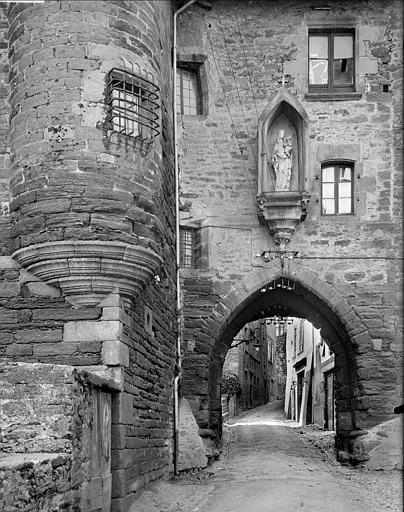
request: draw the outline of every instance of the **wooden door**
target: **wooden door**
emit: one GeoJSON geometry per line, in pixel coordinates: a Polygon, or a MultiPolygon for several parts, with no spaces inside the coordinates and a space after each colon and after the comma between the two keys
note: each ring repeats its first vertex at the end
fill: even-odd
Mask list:
{"type": "Polygon", "coordinates": [[[334,413],[334,373],[335,372],[331,371],[324,374],[324,380],[325,402],[325,429],[330,430],[335,430],[334,413]]]}
{"type": "Polygon", "coordinates": [[[304,371],[302,371],[297,374],[297,416],[296,421],[300,421],[300,415],[302,403],[303,394],[304,376],[304,371]]]}
{"type": "Polygon", "coordinates": [[[90,508],[89,512],[110,512],[111,502],[111,395],[97,387],[93,387],[93,423],[91,435],[92,439],[91,448],[91,469],[90,492],[90,508]]]}

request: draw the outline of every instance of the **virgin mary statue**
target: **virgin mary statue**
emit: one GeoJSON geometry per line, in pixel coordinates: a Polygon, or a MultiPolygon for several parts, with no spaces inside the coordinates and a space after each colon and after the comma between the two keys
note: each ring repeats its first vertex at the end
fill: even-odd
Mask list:
{"type": "Polygon", "coordinates": [[[292,137],[285,137],[285,133],[283,129],[280,129],[277,139],[274,146],[272,160],[272,165],[274,169],[276,179],[275,182],[275,191],[285,191],[290,189],[290,184],[292,164],[292,137]]]}

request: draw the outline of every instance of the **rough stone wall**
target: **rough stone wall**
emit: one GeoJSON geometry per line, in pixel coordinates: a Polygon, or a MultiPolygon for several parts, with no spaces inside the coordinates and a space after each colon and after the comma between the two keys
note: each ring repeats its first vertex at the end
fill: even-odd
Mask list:
{"type": "MultiPolygon", "coordinates": [[[[181,157],[181,198],[187,209],[182,218],[184,225],[198,221],[208,242],[206,270],[184,271],[185,322],[194,325],[192,348],[184,357],[184,389],[200,423],[210,423],[204,382],[194,383],[187,389],[189,367],[198,368],[198,377],[215,359],[214,339],[231,312],[240,306],[234,291],[238,280],[241,290],[251,275],[251,288],[278,269],[278,261],[265,263],[254,255],[275,247],[266,227],[258,225],[256,210],[257,176],[257,129],[259,116],[280,86],[282,63],[290,81],[285,86],[301,102],[309,117],[308,149],[309,163],[305,188],[312,194],[307,219],[299,226],[287,249],[300,252],[299,258],[289,263],[289,273],[299,279],[302,269],[306,269],[346,300],[361,325],[351,345],[355,351],[353,368],[358,384],[358,393],[364,395],[355,405],[357,424],[366,429],[391,417],[394,406],[402,402],[402,311],[401,220],[402,180],[402,10],[399,2],[338,2],[325,11],[311,9],[310,2],[295,3],[279,0],[274,2],[216,1],[209,12],[194,6],[185,12],[179,25],[179,54],[205,54],[209,91],[209,116],[182,116],[179,123],[183,153],[181,157]],[[338,25],[357,26],[357,90],[361,95],[360,99],[343,101],[309,101],[307,97],[308,26],[319,27],[334,20],[338,25]],[[330,158],[355,160],[355,214],[351,216],[321,216],[320,162],[330,158]]],[[[209,407],[220,407],[215,401],[209,407]]]]}
{"type": "Polygon", "coordinates": [[[9,170],[10,165],[9,150],[9,79],[8,42],[8,21],[6,13],[7,7],[3,2],[0,6],[0,238],[2,241],[0,248],[0,256],[4,254],[9,254],[10,250],[10,223],[9,208],[10,192],[9,181],[10,177],[9,170]]]}
{"type": "Polygon", "coordinates": [[[22,511],[27,512],[50,512],[56,508],[73,512],[81,509],[80,504],[82,499],[83,485],[89,477],[88,470],[90,451],[87,444],[91,438],[91,431],[94,420],[91,415],[91,395],[89,382],[71,366],[18,363],[1,363],[0,368],[1,391],[0,396],[1,423],[0,492],[0,508],[6,512],[22,511]]]}
{"type": "Polygon", "coordinates": [[[123,392],[116,395],[112,405],[112,488],[113,510],[126,511],[136,492],[148,483],[158,478],[167,477],[173,470],[173,392],[175,349],[175,341],[174,337],[176,322],[175,314],[171,307],[175,300],[174,292],[169,293],[161,286],[151,287],[129,313],[120,311],[122,326],[121,340],[128,350],[128,363],[125,369],[123,392]],[[146,332],[144,328],[145,304],[153,311],[153,332],[146,332]]]}
{"type": "MultiPolygon", "coordinates": [[[[2,281],[0,285],[0,351],[2,360],[65,364],[90,367],[93,371],[111,369],[126,369],[121,379],[123,391],[114,395],[112,421],[112,497],[118,510],[125,508],[125,500],[150,481],[169,474],[172,470],[173,450],[172,420],[175,343],[171,333],[175,332],[175,313],[169,307],[175,300],[174,288],[166,282],[147,291],[132,311],[126,313],[118,296],[112,296],[104,302],[103,307],[83,308],[74,308],[56,293],[55,289],[41,282],[23,270],[19,270],[17,264],[7,256],[0,259],[2,281]],[[145,304],[148,304],[153,314],[153,330],[148,334],[144,328],[145,304]],[[166,291],[165,287],[170,287],[172,292],[166,291]]],[[[21,426],[27,422],[18,416],[15,423],[21,426]]]]}
{"type": "Polygon", "coordinates": [[[84,339],[80,340],[75,334],[77,323],[88,330],[90,326],[89,321],[101,321],[102,309],[98,308],[74,308],[71,304],[67,303],[58,290],[42,282],[27,272],[20,269],[16,263],[9,257],[0,257],[0,356],[3,361],[15,361],[82,365],[96,365],[101,363],[101,345],[109,323],[101,322],[98,337],[95,329],[84,339]]]}

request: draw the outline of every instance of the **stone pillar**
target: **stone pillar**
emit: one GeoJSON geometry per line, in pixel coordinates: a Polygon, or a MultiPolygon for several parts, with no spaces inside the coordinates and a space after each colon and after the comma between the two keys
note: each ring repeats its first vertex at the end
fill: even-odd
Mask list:
{"type": "Polygon", "coordinates": [[[81,2],[56,1],[43,4],[10,4],[8,15],[10,27],[10,78],[12,88],[10,126],[12,168],[11,191],[12,234],[15,260],[45,282],[60,286],[64,295],[77,304],[96,304],[112,291],[129,300],[148,284],[163,262],[163,247],[169,247],[173,234],[162,227],[174,216],[174,179],[173,172],[171,63],[167,55],[171,46],[171,4],[167,2],[81,2]],[[158,87],[157,136],[147,143],[137,138],[118,133],[106,123],[107,105],[106,87],[109,73],[114,68],[139,76],[158,87]]]}

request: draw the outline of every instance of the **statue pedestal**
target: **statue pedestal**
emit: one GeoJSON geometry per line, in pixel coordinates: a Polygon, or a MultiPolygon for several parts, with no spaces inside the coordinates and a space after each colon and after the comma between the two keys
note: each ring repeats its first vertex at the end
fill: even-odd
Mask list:
{"type": "Polygon", "coordinates": [[[274,191],[272,192],[263,192],[257,196],[258,216],[260,223],[268,226],[276,244],[279,245],[280,249],[284,250],[296,229],[297,225],[305,219],[307,215],[307,208],[310,201],[310,195],[308,192],[290,191],[274,191]]]}

